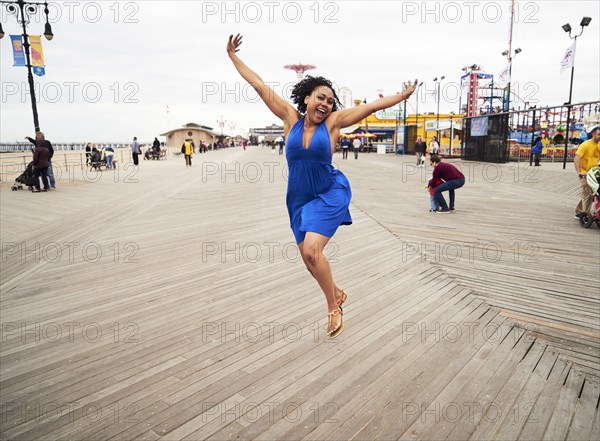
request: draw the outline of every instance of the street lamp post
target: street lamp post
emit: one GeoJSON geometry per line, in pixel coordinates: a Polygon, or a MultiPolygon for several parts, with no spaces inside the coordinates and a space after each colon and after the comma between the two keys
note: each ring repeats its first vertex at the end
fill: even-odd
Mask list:
{"type": "Polygon", "coordinates": [[[508,82],[507,87],[507,96],[505,101],[506,105],[504,111],[509,112],[510,110],[510,96],[512,76],[512,61],[516,55],[523,51],[519,48],[514,49],[514,55],[511,54],[509,50],[502,52],[502,55],[507,57],[509,64],[508,82]]]}
{"type": "MultiPolygon", "coordinates": [[[[365,130],[368,134],[368,114],[365,118],[365,130]]],[[[363,104],[367,104],[366,97],[363,101],[363,104]]]]}
{"type": "Polygon", "coordinates": [[[419,103],[419,90],[423,83],[419,83],[416,90],[416,121],[415,123],[416,127],[416,131],[417,137],[419,136],[418,133],[418,123],[419,113],[418,109],[419,103]]]}
{"type": "Polygon", "coordinates": [[[438,81],[437,76],[433,81],[438,84],[437,85],[437,107],[436,128],[436,138],[438,143],[439,144],[441,149],[441,145],[439,131],[440,106],[440,87],[441,81],[445,80],[445,76],[441,76],[438,81]]]}
{"type": "Polygon", "coordinates": [[[223,131],[226,121],[223,115],[220,115],[218,120],[217,121],[218,124],[221,129],[221,138],[225,137],[224,136],[224,132],[223,131]]]}
{"type": "MultiPolygon", "coordinates": [[[[36,133],[40,131],[40,126],[39,122],[33,77],[30,50],[29,36],[27,32],[27,26],[30,22],[30,18],[37,13],[38,7],[43,5],[46,18],[44,36],[50,42],[54,36],[52,32],[51,26],[48,20],[48,5],[47,1],[43,2],[35,2],[20,0],[10,1],[4,0],[0,0],[0,4],[4,4],[9,14],[15,15],[17,22],[22,25],[23,34],[22,35],[26,58],[26,66],[28,70],[28,80],[31,98],[32,107],[35,131],[36,133]]],[[[0,38],[4,38],[4,32],[0,23],[0,38]]]]}
{"type": "MultiPolygon", "coordinates": [[[[405,155],[407,146],[407,130],[406,126],[407,116],[407,100],[404,100],[403,119],[403,145],[402,154],[405,155]]],[[[396,139],[398,130],[400,116],[402,101],[398,105],[398,115],[396,119],[396,139]]],[[[403,84],[405,89],[411,86],[411,81],[403,84]]],[[[398,153],[398,148],[396,144],[396,153],[398,153]]],[[[398,95],[401,92],[397,92],[398,95]]]]}
{"type": "Polygon", "coordinates": [[[395,130],[394,137],[395,143],[394,148],[396,156],[397,155],[399,154],[399,150],[398,145],[399,147],[398,136],[398,131],[399,123],[401,108],[401,103],[398,103],[398,113],[396,118],[395,119],[395,130]]]}
{"type": "MultiPolygon", "coordinates": [[[[521,48],[516,48],[514,51],[514,55],[512,55],[510,49],[502,52],[502,55],[507,57],[509,64],[507,91],[505,102],[505,108],[502,110],[506,112],[505,140],[505,145],[508,145],[510,136],[510,122],[511,118],[510,109],[510,97],[512,77],[512,63],[515,56],[521,52],[522,52],[521,48]]],[[[490,97],[490,101],[494,100],[490,97]]],[[[493,88],[492,90],[492,97],[493,95],[493,88]]]]}
{"type": "Polygon", "coordinates": [[[415,123],[417,138],[419,137],[419,90],[423,84],[424,83],[420,83],[417,87],[416,93],[415,95],[417,99],[417,105],[415,109],[415,112],[417,115],[415,119],[415,123]]]}
{"type": "Polygon", "coordinates": [[[571,36],[572,29],[569,23],[562,26],[562,28],[565,32],[569,34],[569,38],[574,40],[574,44],[571,65],[571,75],[570,82],[569,99],[567,105],[567,121],[565,141],[565,147],[563,161],[563,169],[567,168],[566,167],[566,161],[568,148],[569,134],[570,119],[572,99],[572,94],[574,75],[575,56],[576,50],[577,38],[582,35],[585,27],[588,26],[591,21],[591,17],[583,17],[580,23],[581,28],[581,32],[577,35],[571,36]]]}

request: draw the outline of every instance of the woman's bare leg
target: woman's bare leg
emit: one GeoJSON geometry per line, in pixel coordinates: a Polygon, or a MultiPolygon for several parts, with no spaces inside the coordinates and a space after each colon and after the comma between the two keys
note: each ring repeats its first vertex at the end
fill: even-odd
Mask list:
{"type": "MultiPolygon", "coordinates": [[[[331,269],[323,251],[330,238],[313,232],[308,232],[305,237],[305,240],[300,244],[300,248],[303,259],[311,275],[316,279],[325,295],[330,313],[338,309],[338,297],[337,288],[333,280],[331,269]]],[[[341,322],[341,315],[335,315],[332,319],[331,328],[327,330],[330,332],[338,328],[341,322]]]]}
{"type": "MultiPolygon", "coordinates": [[[[305,256],[303,249],[303,244],[306,242],[300,242],[302,243],[298,244],[299,250],[303,260],[309,273],[318,281],[310,267],[307,262],[307,258],[305,256]]],[[[335,294],[336,302],[339,303],[343,300],[344,295],[343,290],[338,287],[335,283],[335,280],[334,282],[335,294]]],[[[309,253],[308,246],[307,247],[307,253],[309,253]]]]}

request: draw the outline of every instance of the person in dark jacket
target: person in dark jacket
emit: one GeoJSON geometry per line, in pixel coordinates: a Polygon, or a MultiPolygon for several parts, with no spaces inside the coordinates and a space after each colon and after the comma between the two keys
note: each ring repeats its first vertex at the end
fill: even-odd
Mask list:
{"type": "Polygon", "coordinates": [[[455,210],[455,189],[460,188],[465,184],[465,176],[454,166],[448,163],[442,163],[440,156],[434,155],[430,157],[431,164],[434,168],[432,179],[428,182],[428,187],[434,189],[435,198],[440,208],[437,212],[445,213],[449,213],[455,210]],[[442,194],[443,191],[449,191],[450,206],[449,208],[442,194]],[[439,184],[440,180],[444,182],[439,184]]]}
{"type": "Polygon", "coordinates": [[[34,171],[36,180],[35,191],[33,192],[48,191],[49,187],[48,177],[47,173],[50,160],[50,153],[47,147],[43,143],[39,143],[36,147],[34,151],[33,160],[34,171]],[[40,184],[39,179],[41,175],[44,188],[40,191],[40,184]]]}
{"type": "Polygon", "coordinates": [[[160,141],[155,137],[154,141],[153,142],[153,153],[154,159],[159,159],[160,157],[161,149],[160,145],[160,141]]]}
{"type": "Polygon", "coordinates": [[[35,140],[29,137],[25,138],[30,141],[30,142],[37,146],[42,145],[48,149],[49,153],[49,163],[47,167],[47,175],[49,182],[51,188],[55,189],[56,187],[55,179],[53,173],[52,163],[52,159],[54,152],[53,146],[50,141],[46,140],[43,132],[37,132],[35,140]]]}
{"type": "Polygon", "coordinates": [[[535,163],[534,166],[540,166],[540,156],[543,150],[543,148],[542,137],[538,137],[535,139],[535,143],[532,148],[531,152],[534,158],[535,163]]]}
{"type": "Polygon", "coordinates": [[[91,149],[92,151],[91,143],[87,143],[85,148],[86,164],[86,165],[89,164],[89,163],[91,159],[91,149]]]}

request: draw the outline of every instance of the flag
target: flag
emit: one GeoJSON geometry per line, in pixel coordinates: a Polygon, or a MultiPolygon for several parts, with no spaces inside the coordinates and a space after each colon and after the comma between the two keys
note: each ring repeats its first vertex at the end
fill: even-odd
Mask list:
{"type": "Polygon", "coordinates": [[[41,36],[30,35],[29,39],[31,47],[31,58],[32,66],[37,66],[41,67],[45,66],[43,52],[41,42],[41,36]]]}
{"type": "Polygon", "coordinates": [[[25,55],[23,47],[21,35],[10,35],[11,40],[13,49],[14,66],[26,66],[26,62],[25,55]]]}
{"type": "Polygon", "coordinates": [[[560,73],[562,73],[570,68],[574,66],[575,52],[575,42],[573,42],[573,43],[566,51],[561,61],[560,66],[561,66],[560,73]]]}
{"type": "Polygon", "coordinates": [[[496,82],[498,86],[504,86],[509,80],[510,67],[510,63],[507,63],[505,67],[498,77],[497,82],[496,82]]]}

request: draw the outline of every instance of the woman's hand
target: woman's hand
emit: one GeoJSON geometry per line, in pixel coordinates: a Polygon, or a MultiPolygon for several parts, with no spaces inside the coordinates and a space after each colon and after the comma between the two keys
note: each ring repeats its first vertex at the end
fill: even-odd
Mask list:
{"type": "Polygon", "coordinates": [[[239,48],[242,42],[242,37],[239,33],[235,37],[231,35],[230,34],[227,46],[227,52],[230,57],[232,55],[239,51],[239,48]]]}
{"type": "Polygon", "coordinates": [[[418,85],[418,80],[416,79],[414,83],[409,87],[403,91],[404,99],[408,99],[416,89],[418,85]]]}

